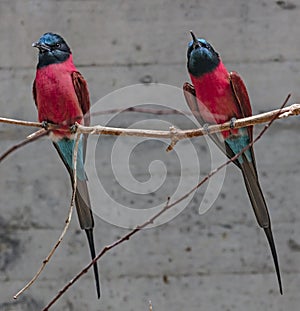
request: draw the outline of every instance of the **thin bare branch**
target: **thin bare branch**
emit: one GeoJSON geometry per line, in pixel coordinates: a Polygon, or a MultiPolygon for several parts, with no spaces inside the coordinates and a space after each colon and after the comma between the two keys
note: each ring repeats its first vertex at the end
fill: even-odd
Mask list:
{"type": "Polygon", "coordinates": [[[134,107],[130,107],[126,109],[118,109],[120,108],[106,110],[90,113],[91,116],[103,115],[119,113],[130,112],[135,112],[148,114],[161,115],[192,115],[192,111],[184,111],[173,109],[156,109],[152,108],[134,107]]]}
{"type": "Polygon", "coordinates": [[[77,161],[78,147],[80,138],[80,134],[78,134],[76,138],[73,154],[73,172],[74,176],[73,181],[73,188],[71,200],[67,218],[65,222],[65,225],[63,230],[60,236],[55,244],[47,256],[43,261],[42,264],[39,269],[31,280],[20,290],[15,294],[13,298],[16,299],[34,283],[44,269],[51,258],[62,241],[68,229],[71,219],[75,203],[75,199],[77,184],[77,161]]]}
{"type": "Polygon", "coordinates": [[[256,138],[252,141],[236,155],[212,171],[207,175],[195,186],[191,190],[181,197],[172,203],[170,203],[170,198],[168,198],[166,204],[163,209],[157,213],[145,222],[133,229],[122,237],[111,244],[104,247],[96,257],[84,268],[71,280],[66,284],[48,304],[42,311],[47,311],[70,287],[92,267],[94,263],[100,259],[106,253],[120,244],[124,242],[129,240],[132,236],[150,224],[153,224],[155,220],[168,210],[179,203],[185,199],[189,196],[201,186],[210,178],[217,173],[222,169],[232,162],[233,162],[262,137],[275,120],[279,118],[282,114],[286,112],[285,106],[291,95],[288,95],[281,108],[276,110],[272,117],[267,124],[256,138]]]}
{"type": "Polygon", "coordinates": [[[41,129],[31,134],[26,137],[27,139],[31,139],[35,138],[35,137],[40,135],[42,133],[46,131],[48,135],[48,133],[51,131],[47,130],[47,132],[45,129],[41,129]]]}
{"type": "Polygon", "coordinates": [[[0,117],[0,123],[4,123],[18,125],[33,127],[42,127],[42,124],[38,122],[25,121],[21,120],[13,119],[8,118],[0,117]]]}
{"type": "MultiPolygon", "coordinates": [[[[43,128],[45,125],[43,123],[37,122],[20,120],[8,118],[2,117],[0,117],[0,123],[12,124],[15,125],[31,127],[36,127],[43,128]]],[[[47,125],[47,130],[53,130],[63,127],[55,124],[50,123],[48,124],[47,125]]]]}
{"type": "Polygon", "coordinates": [[[169,145],[166,150],[167,152],[172,151],[178,141],[177,137],[178,129],[173,126],[171,127],[170,128],[170,132],[171,132],[173,136],[172,135],[171,141],[169,145]]]}
{"type": "MultiPolygon", "coordinates": [[[[157,130],[133,129],[129,129],[109,127],[98,125],[86,127],[77,123],[77,132],[87,134],[107,135],[124,136],[132,136],[156,138],[163,138],[170,139],[174,141],[177,141],[188,138],[196,137],[232,129],[233,128],[231,122],[225,122],[224,124],[212,125],[206,128],[201,128],[189,130],[181,130],[177,129],[175,132],[171,130],[167,131],[157,130]]],[[[245,118],[235,120],[234,128],[239,128],[269,122],[276,116],[276,119],[281,119],[300,114],[300,104],[294,104],[281,110],[275,110],[245,118]]],[[[32,126],[43,127],[42,123],[24,121],[2,118],[0,118],[0,122],[26,126],[32,126]]],[[[59,125],[49,124],[47,129],[51,130],[60,128],[59,125]]]]}
{"type": "Polygon", "coordinates": [[[0,163],[9,155],[15,151],[29,143],[33,142],[42,137],[48,135],[48,131],[44,130],[40,130],[36,132],[35,132],[27,137],[27,138],[19,143],[18,143],[11,147],[5,152],[0,156],[0,163]]]}

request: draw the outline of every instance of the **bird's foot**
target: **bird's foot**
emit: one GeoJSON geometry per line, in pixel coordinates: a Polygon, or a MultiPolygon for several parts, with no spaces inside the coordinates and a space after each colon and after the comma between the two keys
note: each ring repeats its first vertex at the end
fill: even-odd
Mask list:
{"type": "Polygon", "coordinates": [[[74,124],[69,127],[71,134],[75,134],[76,133],[78,128],[77,124],[74,124]]]}
{"type": "Polygon", "coordinates": [[[203,129],[206,134],[209,134],[210,133],[209,128],[210,124],[206,123],[203,125],[203,129]]]}
{"type": "Polygon", "coordinates": [[[42,124],[42,128],[46,130],[46,132],[49,128],[49,124],[48,121],[42,121],[41,124],[42,124]]]}
{"type": "Polygon", "coordinates": [[[230,128],[233,129],[235,128],[235,124],[237,119],[234,117],[232,119],[231,117],[230,124],[230,128]]]}

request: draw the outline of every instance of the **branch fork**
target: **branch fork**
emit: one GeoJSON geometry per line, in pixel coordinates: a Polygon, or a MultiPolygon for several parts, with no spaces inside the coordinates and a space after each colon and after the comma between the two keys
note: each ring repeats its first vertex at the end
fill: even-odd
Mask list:
{"type": "Polygon", "coordinates": [[[178,136],[178,130],[175,126],[171,126],[169,129],[171,136],[172,134],[171,138],[171,141],[169,145],[166,150],[167,152],[172,151],[177,142],[179,141],[178,136]]]}

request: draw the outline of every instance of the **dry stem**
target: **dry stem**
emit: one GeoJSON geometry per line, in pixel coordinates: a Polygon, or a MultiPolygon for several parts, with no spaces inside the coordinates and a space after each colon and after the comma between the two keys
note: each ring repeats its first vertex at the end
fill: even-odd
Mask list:
{"type": "Polygon", "coordinates": [[[60,236],[55,244],[45,259],[43,260],[42,264],[39,269],[31,280],[20,290],[15,294],[13,298],[16,299],[26,290],[34,283],[44,269],[51,258],[62,241],[66,233],[70,223],[75,203],[75,197],[77,185],[77,157],[80,134],[78,134],[76,138],[73,154],[73,172],[74,176],[73,181],[73,188],[71,200],[68,214],[67,218],[65,222],[65,226],[60,236]]]}
{"type": "MultiPolygon", "coordinates": [[[[130,129],[109,127],[98,125],[86,127],[77,123],[77,132],[87,134],[107,135],[124,136],[136,136],[140,137],[163,138],[170,139],[174,141],[177,141],[188,138],[196,137],[232,129],[232,125],[229,121],[224,123],[216,125],[212,125],[204,129],[202,128],[187,130],[182,130],[176,129],[176,131],[172,130],[167,131],[159,130],[130,129]]],[[[270,122],[276,115],[276,119],[280,119],[300,114],[300,104],[294,104],[283,109],[279,109],[264,113],[241,119],[237,119],[234,125],[234,128],[239,128],[257,124],[270,122]]],[[[0,123],[5,123],[28,126],[42,127],[42,123],[16,120],[4,118],[0,118],[0,123]]],[[[49,130],[58,129],[59,126],[51,123],[47,125],[49,130]]],[[[161,114],[160,110],[158,114],[161,114]]]]}

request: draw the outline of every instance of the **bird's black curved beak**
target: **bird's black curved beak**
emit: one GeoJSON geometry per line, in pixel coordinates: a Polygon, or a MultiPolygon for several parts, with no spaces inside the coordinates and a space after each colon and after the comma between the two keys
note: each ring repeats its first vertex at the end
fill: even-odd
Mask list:
{"type": "Polygon", "coordinates": [[[36,47],[37,48],[42,52],[46,51],[50,51],[51,50],[50,47],[45,44],[38,41],[33,43],[32,42],[32,47],[36,47]]]}
{"type": "Polygon", "coordinates": [[[191,29],[190,33],[192,37],[193,41],[193,49],[194,49],[200,46],[199,43],[199,42],[197,38],[191,29]]]}

